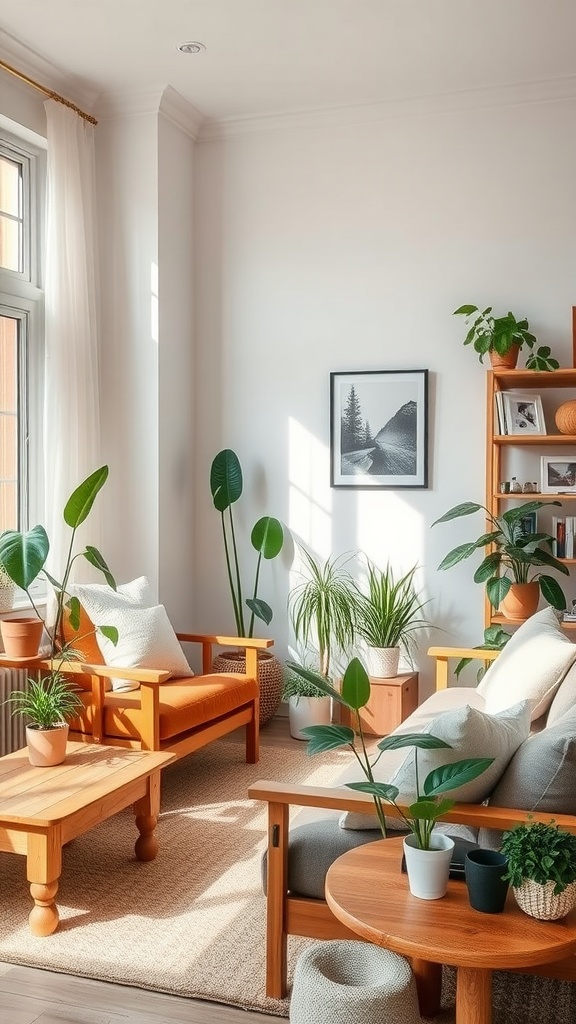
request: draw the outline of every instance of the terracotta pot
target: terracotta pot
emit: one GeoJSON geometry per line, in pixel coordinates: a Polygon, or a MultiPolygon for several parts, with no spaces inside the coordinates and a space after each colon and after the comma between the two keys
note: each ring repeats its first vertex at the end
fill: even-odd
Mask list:
{"type": "Polygon", "coordinates": [[[504,616],[509,619],[520,620],[524,620],[536,613],[538,607],[540,595],[540,590],[538,582],[532,582],[524,584],[513,583],[508,593],[501,603],[501,610],[504,616]]]}
{"type": "Polygon", "coordinates": [[[495,369],[514,369],[516,366],[519,358],[520,348],[518,345],[513,345],[505,355],[501,355],[492,349],[489,354],[492,366],[495,369]]]}
{"type": "Polygon", "coordinates": [[[66,750],[69,728],[68,724],[62,723],[50,729],[41,729],[28,725],[26,731],[29,759],[32,766],[45,767],[55,766],[64,762],[66,755],[66,750]]]}
{"type": "MultiPolygon", "coordinates": [[[[258,651],[258,679],[260,690],[260,725],[264,724],[274,715],[280,704],[283,690],[283,665],[276,657],[265,651],[258,651]]],[[[214,659],[212,667],[213,672],[223,673],[230,672],[242,675],[246,670],[246,663],[244,651],[228,651],[224,654],[220,654],[214,659]]]]}
{"type": "Polygon", "coordinates": [[[5,618],[0,621],[0,631],[6,655],[11,658],[33,658],[38,655],[43,629],[43,623],[36,617],[28,618],[5,618]]]}

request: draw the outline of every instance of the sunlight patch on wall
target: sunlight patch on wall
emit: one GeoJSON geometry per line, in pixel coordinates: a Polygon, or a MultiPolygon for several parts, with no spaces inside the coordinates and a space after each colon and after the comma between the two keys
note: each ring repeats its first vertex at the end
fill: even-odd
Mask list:
{"type": "Polygon", "coordinates": [[[326,558],[332,553],[332,492],[330,487],[329,450],[327,445],[321,442],[297,421],[290,417],[289,424],[289,492],[288,525],[291,531],[316,555],[326,558]]]}
{"type": "Polygon", "coordinates": [[[369,559],[383,570],[389,562],[396,575],[405,572],[415,564],[422,565],[425,548],[425,529],[422,514],[397,492],[391,491],[357,491],[357,547],[366,554],[369,559]]]}
{"type": "Polygon", "coordinates": [[[154,261],[151,265],[151,337],[154,342],[158,343],[159,337],[159,333],[158,320],[159,316],[158,309],[158,266],[154,261]]]}

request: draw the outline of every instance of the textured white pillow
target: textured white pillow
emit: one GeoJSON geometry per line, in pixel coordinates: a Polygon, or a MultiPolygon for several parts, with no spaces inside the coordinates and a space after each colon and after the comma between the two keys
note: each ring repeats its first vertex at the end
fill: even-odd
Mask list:
{"type": "Polygon", "coordinates": [[[524,699],[529,700],[531,705],[531,720],[534,721],[547,711],[560,684],[571,666],[576,660],[576,646],[564,634],[554,610],[549,606],[528,619],[518,629],[486,673],[476,690],[486,700],[485,709],[489,714],[494,714],[524,699]]]}
{"type": "MultiPolygon", "coordinates": [[[[524,700],[515,706],[495,715],[488,715],[468,705],[439,715],[420,732],[433,735],[449,744],[452,749],[418,749],[418,773],[421,787],[429,772],[442,765],[469,758],[494,758],[493,763],[477,778],[447,794],[450,799],[471,803],[480,803],[488,796],[497,783],[520,744],[528,737],[530,728],[530,703],[524,700]]],[[[412,802],[415,795],[414,748],[407,748],[407,756],[392,776],[386,777],[380,761],[374,768],[375,780],[396,786],[399,790],[398,802],[412,802]]],[[[340,817],[341,828],[356,829],[374,827],[374,820],[365,815],[348,812],[340,817]]],[[[402,823],[397,819],[389,818],[388,823],[392,829],[401,827],[402,823]]]]}
{"type": "MultiPolygon", "coordinates": [[[[177,677],[194,675],[193,674],[170,622],[163,604],[147,608],[137,608],[126,606],[106,609],[104,624],[117,627],[119,636],[117,646],[101,634],[97,634],[97,640],[106,665],[127,668],[138,667],[169,671],[171,675],[177,677]]],[[[112,678],[112,690],[137,689],[139,684],[126,679],[112,678]]]]}
{"type": "Polygon", "coordinates": [[[115,609],[119,607],[151,607],[154,603],[154,598],[147,577],[142,576],[130,582],[119,585],[116,591],[106,584],[70,584],[68,590],[71,596],[76,596],[92,621],[96,625],[112,625],[104,617],[108,609],[115,609]]]}

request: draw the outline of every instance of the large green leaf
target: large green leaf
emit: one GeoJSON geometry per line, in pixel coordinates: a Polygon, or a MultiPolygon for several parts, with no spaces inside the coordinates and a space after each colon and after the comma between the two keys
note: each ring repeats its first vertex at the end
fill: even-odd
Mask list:
{"type": "Polygon", "coordinates": [[[488,580],[486,586],[487,597],[491,605],[497,609],[502,601],[506,596],[510,589],[511,585],[510,579],[505,576],[500,577],[494,577],[488,580]]]}
{"type": "Polygon", "coordinates": [[[415,734],[391,734],[380,741],[376,746],[382,751],[391,749],[394,750],[410,746],[422,749],[452,749],[450,744],[441,739],[429,734],[413,733],[415,734]]]}
{"type": "Polygon", "coordinates": [[[214,505],[218,511],[223,512],[241,497],[243,488],[242,472],[239,460],[235,452],[230,449],[224,449],[217,454],[212,463],[210,474],[210,487],[214,505]]]}
{"type": "Polygon", "coordinates": [[[116,583],[105,560],[99,551],[94,547],[90,545],[87,545],[85,550],[82,554],[88,562],[102,572],[109,586],[116,591],[117,589],[116,583]]]}
{"type": "Polygon", "coordinates": [[[567,606],[566,598],[562,589],[557,581],[552,577],[545,575],[541,575],[538,580],[541,592],[546,601],[551,605],[558,610],[564,610],[567,606]]]}
{"type": "Polygon", "coordinates": [[[26,533],[10,530],[0,534],[0,563],[4,568],[12,581],[23,590],[27,590],[42,570],[46,561],[50,547],[48,537],[43,526],[38,525],[26,533]]]}
{"type": "Polygon", "coordinates": [[[258,520],[254,527],[251,534],[251,542],[256,551],[260,553],[265,559],[272,559],[278,555],[282,549],[284,540],[284,533],[282,525],[279,521],[273,517],[265,516],[258,520]]]}
{"type": "Polygon", "coordinates": [[[464,516],[469,515],[483,508],[482,505],[472,502],[465,502],[453,507],[439,519],[435,520],[432,526],[440,523],[445,522],[464,516]]]}
{"type": "Polygon", "coordinates": [[[104,466],[93,473],[76,488],[66,503],[63,514],[64,520],[69,527],[75,529],[84,522],[91,510],[96,496],[106,481],[109,473],[108,466],[104,466]]]}
{"type": "Polygon", "coordinates": [[[478,311],[478,307],[474,305],[466,304],[461,306],[455,311],[453,315],[460,315],[469,316],[473,313],[478,311]]]}
{"type": "Polygon", "coordinates": [[[425,796],[432,796],[451,791],[475,779],[487,769],[493,762],[494,758],[474,758],[461,760],[448,765],[441,766],[429,773],[424,781],[423,789],[425,796]]]}
{"type": "Polygon", "coordinates": [[[439,565],[437,570],[444,570],[452,567],[473,554],[477,549],[477,545],[471,542],[466,544],[460,545],[453,549],[447,554],[439,565]]]}
{"type": "Polygon", "coordinates": [[[261,599],[255,598],[257,599],[246,599],[246,604],[255,617],[266,623],[267,625],[272,621],[273,615],[273,611],[269,604],[261,599]]]}
{"type": "Polygon", "coordinates": [[[395,786],[377,782],[372,782],[368,781],[353,783],[345,783],[346,787],[356,791],[367,793],[393,803],[397,798],[399,794],[399,789],[395,786]]]}
{"type": "Polygon", "coordinates": [[[340,725],[328,725],[324,726],[311,726],[305,727],[300,731],[309,738],[307,750],[307,754],[312,755],[317,753],[321,753],[347,745],[353,745],[355,738],[355,734],[353,730],[347,727],[340,725]]]}
{"type": "Polygon", "coordinates": [[[370,696],[370,681],[366,670],[357,657],[353,658],[346,669],[343,678],[341,691],[343,699],[347,706],[357,711],[368,703],[370,696]]]}
{"type": "Polygon", "coordinates": [[[417,820],[422,820],[433,821],[443,814],[447,813],[454,805],[454,801],[447,799],[440,801],[420,799],[410,805],[408,809],[410,817],[417,820]]]}
{"type": "Polygon", "coordinates": [[[475,572],[473,578],[475,583],[483,583],[494,574],[502,559],[502,553],[499,551],[495,551],[487,555],[475,572]]]}
{"type": "Polygon", "coordinates": [[[538,548],[538,556],[540,561],[539,564],[544,564],[554,568],[558,571],[566,575],[569,575],[569,569],[565,564],[561,562],[544,548],[538,548]]]}
{"type": "Polygon", "coordinates": [[[341,693],[332,686],[326,678],[316,671],[308,669],[295,662],[287,661],[286,664],[287,668],[319,689],[325,694],[331,697],[339,703],[344,705],[350,708],[350,710],[354,710],[344,699],[341,693]]]}

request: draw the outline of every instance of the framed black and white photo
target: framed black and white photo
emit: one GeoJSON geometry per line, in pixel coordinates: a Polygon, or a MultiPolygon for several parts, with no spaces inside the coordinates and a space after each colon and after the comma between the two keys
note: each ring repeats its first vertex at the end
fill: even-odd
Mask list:
{"type": "Polygon", "coordinates": [[[427,488],[428,402],[428,370],[332,372],[330,376],[331,458],[331,486],[357,488],[427,488]]]}
{"type": "Polygon", "coordinates": [[[536,394],[522,394],[515,392],[501,392],[506,431],[510,435],[546,434],[546,428],[542,404],[541,396],[536,394]]]}
{"type": "Polygon", "coordinates": [[[576,460],[561,459],[557,456],[541,456],[541,493],[548,494],[576,493],[576,460]]]}

